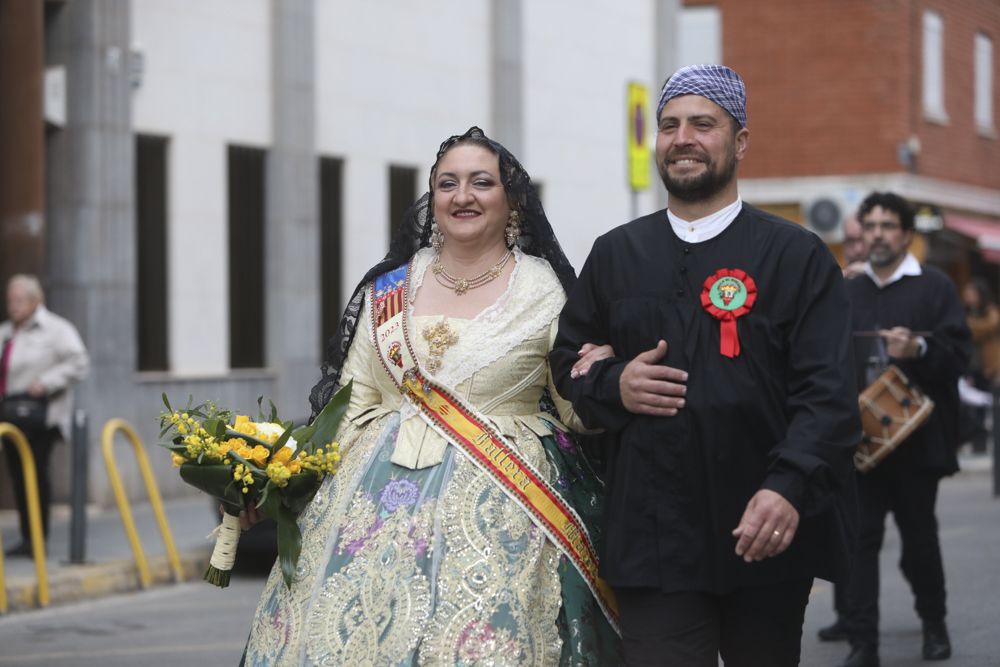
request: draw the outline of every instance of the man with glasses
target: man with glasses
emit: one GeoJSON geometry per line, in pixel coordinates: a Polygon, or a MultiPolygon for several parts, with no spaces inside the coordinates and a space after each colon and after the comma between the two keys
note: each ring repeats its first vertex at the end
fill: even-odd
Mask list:
{"type": "Polygon", "coordinates": [[[867,259],[863,274],[846,282],[854,319],[856,368],[859,392],[872,383],[888,363],[894,364],[936,403],[931,416],[875,469],[858,475],[861,524],[857,558],[847,591],[847,627],[852,651],[841,667],[878,667],[878,634],[879,554],[883,540],[886,513],[892,513],[899,530],[902,548],[900,566],[916,597],[915,608],[923,623],[923,657],[927,660],[943,660],[951,656],[951,645],[945,622],[945,585],[935,508],[939,479],[957,471],[958,409],[957,383],[968,362],[971,346],[962,305],[951,279],[935,267],[922,265],[908,250],[914,235],[914,214],[908,203],[897,194],[874,192],[863,201],[858,212],[867,259]]]}

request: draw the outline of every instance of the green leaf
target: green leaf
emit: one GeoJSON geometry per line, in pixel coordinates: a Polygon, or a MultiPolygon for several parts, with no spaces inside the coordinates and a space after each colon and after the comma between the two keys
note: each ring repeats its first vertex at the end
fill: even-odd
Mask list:
{"type": "Polygon", "coordinates": [[[268,480],[266,484],[264,485],[263,490],[255,506],[259,508],[267,503],[272,491],[275,487],[272,481],[268,480]]]}
{"type": "Polygon", "coordinates": [[[307,453],[311,453],[308,446],[312,439],[315,431],[315,426],[311,424],[309,425],[300,427],[293,432],[292,437],[294,437],[298,445],[298,449],[306,449],[307,453]]]}
{"type": "Polygon", "coordinates": [[[290,421],[286,424],[281,424],[285,429],[281,435],[270,449],[272,453],[276,452],[283,448],[292,434],[292,425],[290,421]]]}
{"type": "Polygon", "coordinates": [[[334,395],[323,409],[317,416],[312,425],[315,429],[310,440],[314,445],[325,446],[335,439],[340,423],[348,408],[353,383],[353,379],[334,394],[334,395]]]}
{"type": "Polygon", "coordinates": [[[318,475],[310,471],[293,474],[288,480],[288,484],[280,490],[281,501],[292,512],[297,515],[301,513],[313,498],[323,480],[318,475]]]}
{"type": "Polygon", "coordinates": [[[285,506],[278,504],[274,516],[277,526],[277,542],[278,556],[283,578],[287,586],[291,588],[296,569],[297,563],[301,553],[302,542],[301,533],[296,522],[296,515],[285,506]]]}
{"type": "Polygon", "coordinates": [[[223,464],[212,464],[200,465],[192,463],[180,465],[179,471],[181,478],[190,485],[222,501],[227,507],[228,512],[232,506],[237,511],[229,513],[238,514],[246,499],[240,490],[233,482],[231,467],[223,464]]]}
{"type": "Polygon", "coordinates": [[[171,406],[169,402],[168,397],[164,391],[161,395],[162,400],[166,408],[169,413],[173,413],[174,411],[171,406]]]}
{"type": "Polygon", "coordinates": [[[278,412],[276,407],[272,400],[269,399],[270,413],[268,421],[274,423],[278,423],[279,421],[278,416],[278,412]]]}

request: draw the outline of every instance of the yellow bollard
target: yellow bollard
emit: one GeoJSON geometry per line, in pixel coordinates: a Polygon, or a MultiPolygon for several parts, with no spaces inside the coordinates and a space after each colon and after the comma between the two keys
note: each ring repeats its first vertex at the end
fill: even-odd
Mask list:
{"type": "Polygon", "coordinates": [[[139,574],[142,587],[147,588],[151,582],[149,567],[136,531],[126,492],[122,483],[112,452],[115,433],[120,430],[124,433],[131,443],[139,466],[167,553],[168,559],[174,574],[175,581],[179,582],[183,580],[183,571],[180,561],[163,507],[159,491],[141,440],[131,426],[124,420],[116,418],[108,421],[102,431],[102,448],[109,477],[127,536],[131,545],[139,574]]]}
{"type": "MultiPolygon", "coordinates": [[[[28,513],[29,528],[33,558],[35,564],[39,607],[46,607],[49,602],[49,593],[42,523],[37,481],[37,471],[30,445],[22,431],[11,423],[0,423],[0,446],[5,437],[14,444],[20,456],[23,472],[28,513]]],[[[6,613],[8,605],[3,567],[2,544],[0,542],[0,613],[6,613]]]]}

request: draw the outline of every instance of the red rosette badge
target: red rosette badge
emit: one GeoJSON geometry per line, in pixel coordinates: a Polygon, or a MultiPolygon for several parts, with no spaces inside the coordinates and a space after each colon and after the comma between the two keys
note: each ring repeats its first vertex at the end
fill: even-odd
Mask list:
{"type": "Polygon", "coordinates": [[[742,269],[720,269],[704,280],[701,296],[701,304],[706,311],[720,322],[720,353],[730,359],[740,355],[740,347],[736,320],[749,312],[754,304],[757,294],[757,287],[754,280],[742,269]]]}

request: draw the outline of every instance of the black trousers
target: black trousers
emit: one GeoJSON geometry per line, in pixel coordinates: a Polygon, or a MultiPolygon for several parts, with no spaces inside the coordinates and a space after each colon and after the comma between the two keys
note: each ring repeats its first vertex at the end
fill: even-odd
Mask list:
{"type": "Polygon", "coordinates": [[[935,508],[940,476],[935,471],[901,468],[886,468],[859,475],[858,481],[861,522],[857,558],[848,587],[848,628],[853,644],[878,645],[879,605],[879,555],[884,539],[886,514],[892,513],[900,534],[901,556],[899,565],[915,596],[915,611],[924,622],[943,621],[946,613],[946,595],[944,574],[935,508]]]}
{"type": "MultiPolygon", "coordinates": [[[[58,437],[58,429],[48,428],[25,433],[33,454],[37,476],[39,500],[44,536],[48,537],[51,492],[50,473],[50,456],[52,448],[58,437]]],[[[30,536],[24,475],[20,456],[13,442],[5,439],[3,447],[14,493],[16,506],[18,512],[21,537],[24,543],[30,544],[30,536]]]]}
{"type": "Polygon", "coordinates": [[[632,667],[717,667],[720,654],[726,667],[791,667],[799,664],[803,618],[813,580],[808,578],[759,587],[743,588],[727,595],[717,595],[695,592],[664,593],[656,589],[619,588],[615,590],[618,603],[626,664],[632,667]]]}

